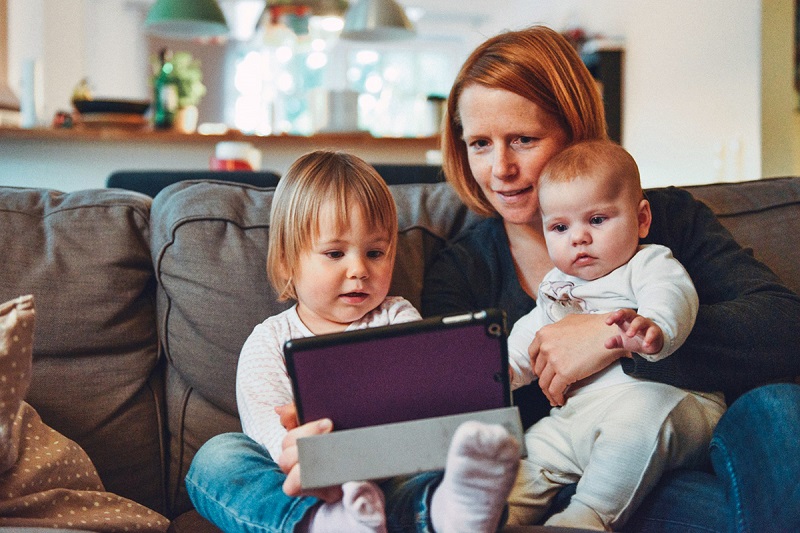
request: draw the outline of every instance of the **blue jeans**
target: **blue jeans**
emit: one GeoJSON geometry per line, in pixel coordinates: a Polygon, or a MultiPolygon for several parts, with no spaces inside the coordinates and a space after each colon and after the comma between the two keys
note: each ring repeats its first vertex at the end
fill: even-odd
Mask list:
{"type": "MultiPolygon", "coordinates": [[[[711,442],[711,459],[715,472],[681,470],[667,473],[624,528],[625,532],[662,533],[716,532],[721,533],[800,532],[800,442],[800,385],[778,384],[761,387],[740,397],[721,418],[711,442]]],[[[281,487],[284,476],[263,448],[242,434],[224,434],[208,441],[195,457],[186,479],[187,492],[200,514],[227,532],[291,532],[317,499],[304,497],[294,498],[285,495],[281,487]]],[[[382,484],[387,500],[387,524],[391,531],[431,531],[428,516],[430,496],[440,480],[440,473],[430,473],[382,484]]],[[[569,496],[569,487],[560,494],[561,501],[569,496]]]]}
{"type": "MultiPolygon", "coordinates": [[[[188,494],[198,513],[224,531],[262,533],[293,532],[309,510],[321,501],[312,497],[290,497],[283,492],[282,486],[285,476],[263,447],[242,433],[226,433],[214,437],[204,444],[194,458],[185,480],[188,494]]],[[[394,478],[381,483],[386,499],[387,529],[393,532],[407,532],[432,533],[429,517],[429,501],[442,476],[440,472],[430,472],[404,478],[394,478]]]]}
{"type": "Polygon", "coordinates": [[[684,470],[668,473],[623,529],[627,532],[680,533],[693,532],[747,533],[800,531],[800,445],[798,437],[800,430],[800,386],[793,384],[776,384],[760,387],[747,393],[734,402],[720,420],[710,444],[710,452],[714,473],[684,470]]]}

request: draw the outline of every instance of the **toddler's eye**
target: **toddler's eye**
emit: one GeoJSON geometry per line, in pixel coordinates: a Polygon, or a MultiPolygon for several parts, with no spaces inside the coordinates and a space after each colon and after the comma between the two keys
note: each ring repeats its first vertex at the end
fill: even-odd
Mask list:
{"type": "Polygon", "coordinates": [[[324,253],[325,256],[332,259],[337,259],[343,257],[343,252],[339,251],[328,251],[324,253]]]}
{"type": "Polygon", "coordinates": [[[381,250],[372,250],[367,252],[367,257],[371,259],[376,259],[384,256],[385,252],[381,250]]]}

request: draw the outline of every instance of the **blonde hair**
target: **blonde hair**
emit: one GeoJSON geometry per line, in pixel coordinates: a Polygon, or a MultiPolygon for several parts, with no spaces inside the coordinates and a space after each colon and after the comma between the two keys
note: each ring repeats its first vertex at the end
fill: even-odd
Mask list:
{"type": "Polygon", "coordinates": [[[272,202],[267,262],[267,275],[280,301],[296,299],[296,292],[292,281],[297,271],[301,255],[309,251],[320,232],[320,214],[323,206],[333,205],[337,231],[349,225],[349,216],[355,209],[359,209],[367,221],[388,233],[390,239],[388,253],[389,258],[393,261],[396,248],[398,223],[395,203],[387,185],[374,168],[356,156],[341,152],[319,150],[300,156],[278,182],[272,202]]]}
{"type": "Polygon", "coordinates": [[[561,34],[544,26],[535,26],[522,30],[502,33],[484,42],[467,59],[458,74],[448,97],[445,122],[442,135],[443,168],[447,179],[468,207],[483,216],[495,215],[496,211],[484,196],[469,167],[466,146],[462,138],[463,132],[458,106],[461,94],[467,87],[477,84],[488,88],[506,90],[526,98],[557,118],[568,138],[568,142],[607,138],[604,109],[601,96],[596,83],[574,48],[561,34]]]}
{"type": "Polygon", "coordinates": [[[632,201],[638,201],[643,198],[639,169],[633,157],[621,145],[609,140],[601,141],[585,141],[571,145],[552,157],[542,170],[539,179],[539,191],[548,184],[569,182],[578,179],[602,179],[607,181],[615,195],[627,191],[631,196],[632,201]]]}

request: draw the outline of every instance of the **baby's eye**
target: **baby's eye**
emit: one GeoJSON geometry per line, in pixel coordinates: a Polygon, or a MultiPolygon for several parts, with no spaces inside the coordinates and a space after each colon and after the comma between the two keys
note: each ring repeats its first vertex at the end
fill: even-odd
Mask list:
{"type": "Polygon", "coordinates": [[[595,225],[599,225],[603,223],[607,218],[607,217],[597,215],[599,216],[594,216],[590,218],[590,224],[595,225]]]}
{"type": "Polygon", "coordinates": [[[566,232],[568,228],[566,224],[556,224],[552,226],[552,231],[554,231],[558,233],[562,233],[566,232]]]}
{"type": "Polygon", "coordinates": [[[342,251],[334,250],[332,251],[328,251],[324,252],[325,256],[331,259],[336,259],[340,258],[344,256],[344,254],[342,251]]]}

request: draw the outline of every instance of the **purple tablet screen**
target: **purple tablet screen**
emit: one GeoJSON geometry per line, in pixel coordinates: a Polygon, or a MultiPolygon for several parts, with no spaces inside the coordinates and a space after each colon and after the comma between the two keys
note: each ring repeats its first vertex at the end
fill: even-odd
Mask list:
{"type": "Polygon", "coordinates": [[[495,309],[453,317],[438,317],[410,323],[293,340],[287,343],[285,352],[301,423],[326,417],[332,419],[337,430],[377,425],[509,406],[511,402],[508,375],[508,362],[505,325],[503,314],[495,309]]]}

